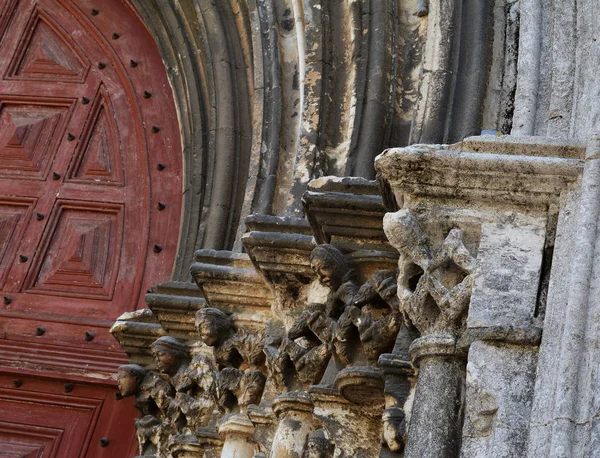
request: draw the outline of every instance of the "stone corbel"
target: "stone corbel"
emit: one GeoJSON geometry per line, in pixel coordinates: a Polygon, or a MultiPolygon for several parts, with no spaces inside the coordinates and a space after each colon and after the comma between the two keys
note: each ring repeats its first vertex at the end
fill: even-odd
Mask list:
{"type": "MultiPolygon", "coordinates": [[[[255,330],[264,328],[265,323],[271,316],[272,293],[254,266],[247,254],[210,250],[200,250],[195,253],[195,257],[190,269],[191,274],[210,307],[217,308],[227,313],[235,315],[236,324],[242,327],[255,330]]],[[[194,316],[186,321],[191,322],[193,328],[194,316]]]]}
{"type": "Polygon", "coordinates": [[[145,296],[145,302],[152,311],[158,321],[167,334],[179,339],[194,339],[196,332],[194,325],[194,317],[197,310],[207,306],[206,301],[202,295],[196,284],[184,282],[168,282],[153,287],[145,296]]]}
{"type": "Polygon", "coordinates": [[[315,245],[311,229],[306,220],[297,218],[259,215],[253,215],[246,219],[246,225],[249,231],[242,237],[242,241],[256,270],[261,273],[267,285],[271,287],[275,297],[272,303],[272,313],[287,326],[290,326],[305,304],[308,291],[314,279],[314,273],[311,268],[309,258],[311,252],[315,245]]]}
{"type": "Polygon", "coordinates": [[[366,281],[373,272],[379,269],[396,270],[397,252],[386,239],[382,223],[385,209],[379,188],[376,181],[353,177],[333,177],[329,176],[316,179],[309,182],[307,191],[302,198],[306,214],[318,244],[331,243],[347,254],[356,269],[361,281],[366,281]]]}
{"type": "Polygon", "coordinates": [[[111,333],[122,347],[129,357],[131,363],[138,364],[144,366],[153,364],[152,354],[150,350],[150,345],[158,338],[167,334],[160,324],[150,309],[143,309],[133,312],[127,312],[120,316],[110,329],[111,333]]]}

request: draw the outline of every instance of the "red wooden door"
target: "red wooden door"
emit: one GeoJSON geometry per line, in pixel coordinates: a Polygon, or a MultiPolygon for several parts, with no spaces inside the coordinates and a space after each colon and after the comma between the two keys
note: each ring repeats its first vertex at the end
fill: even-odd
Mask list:
{"type": "Polygon", "coordinates": [[[0,456],[15,447],[23,449],[15,456],[38,456],[41,437],[54,437],[43,456],[128,456],[124,448],[90,446],[98,436],[132,437],[131,405],[106,401],[114,390],[107,376],[123,359],[107,329],[121,313],[141,307],[145,289],[170,277],[177,247],[181,206],[181,152],[176,113],[166,73],[154,42],[130,5],[124,0],[0,0],[0,363],[6,384],[0,384],[0,456]],[[122,408],[128,413],[128,426],[116,428],[102,420],[122,408]],[[61,386],[76,381],[77,389],[56,395],[53,379],[61,386]],[[31,435],[14,433],[39,428],[40,435],[31,435]],[[18,387],[12,384],[18,375],[28,375],[18,387]],[[71,403],[61,401],[60,396],[75,400],[71,403]]]}

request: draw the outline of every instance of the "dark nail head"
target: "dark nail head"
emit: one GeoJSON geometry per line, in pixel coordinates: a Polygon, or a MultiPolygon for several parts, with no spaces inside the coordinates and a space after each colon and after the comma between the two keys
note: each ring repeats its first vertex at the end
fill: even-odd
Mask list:
{"type": "Polygon", "coordinates": [[[159,253],[163,250],[163,246],[158,244],[155,244],[153,249],[155,253],[159,253]]]}
{"type": "Polygon", "coordinates": [[[45,328],[40,326],[36,328],[36,334],[37,336],[41,336],[45,334],[46,331],[45,328]]]}
{"type": "Polygon", "coordinates": [[[4,304],[7,305],[11,304],[13,300],[14,299],[10,296],[4,296],[4,304]]]}

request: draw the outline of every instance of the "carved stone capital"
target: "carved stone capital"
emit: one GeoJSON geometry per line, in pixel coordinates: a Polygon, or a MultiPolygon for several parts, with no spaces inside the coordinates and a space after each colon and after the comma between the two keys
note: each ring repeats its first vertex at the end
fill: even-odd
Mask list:
{"type": "Polygon", "coordinates": [[[218,432],[221,437],[226,440],[232,437],[239,437],[248,439],[253,437],[254,431],[254,425],[246,415],[236,414],[237,415],[232,415],[225,419],[218,427],[218,432]]]}
{"type": "Polygon", "coordinates": [[[224,440],[222,455],[223,457],[228,456],[239,458],[252,458],[256,450],[256,444],[252,441],[255,428],[249,418],[245,415],[237,414],[224,419],[218,429],[219,434],[224,440]]]}
{"type": "Polygon", "coordinates": [[[409,350],[413,365],[418,368],[421,360],[428,357],[454,357],[458,355],[457,348],[457,338],[455,334],[451,332],[441,332],[439,333],[425,335],[419,338],[415,339],[411,345],[409,350]]]}
{"type": "Polygon", "coordinates": [[[398,296],[400,300],[400,309],[422,334],[450,331],[461,331],[464,327],[464,321],[471,297],[473,286],[476,263],[475,258],[463,243],[464,230],[452,226],[443,240],[430,240],[415,212],[407,209],[403,209],[393,213],[387,213],[384,219],[384,227],[387,237],[400,253],[399,267],[398,296]]]}
{"type": "Polygon", "coordinates": [[[414,376],[414,369],[410,361],[408,361],[400,356],[392,353],[386,353],[379,356],[378,362],[378,366],[383,372],[385,376],[391,375],[414,376]]]}
{"type": "Polygon", "coordinates": [[[168,448],[173,458],[202,458],[204,455],[204,445],[199,443],[194,435],[173,435],[169,441],[168,448]]]}
{"type": "Polygon", "coordinates": [[[280,419],[289,415],[301,414],[312,414],[314,405],[308,393],[306,392],[289,392],[276,397],[273,402],[272,408],[276,416],[280,419]]]}
{"type": "Polygon", "coordinates": [[[382,372],[378,369],[366,366],[347,367],[337,374],[335,381],[335,386],[343,397],[354,404],[369,407],[375,409],[383,407],[385,401],[384,396],[384,388],[385,382],[382,372]]]}

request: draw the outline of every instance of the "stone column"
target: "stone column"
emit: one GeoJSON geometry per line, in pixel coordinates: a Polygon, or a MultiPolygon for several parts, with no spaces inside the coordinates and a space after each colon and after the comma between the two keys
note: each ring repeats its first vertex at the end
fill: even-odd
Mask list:
{"type": "Polygon", "coordinates": [[[465,369],[465,360],[456,350],[456,334],[449,332],[427,335],[415,340],[411,346],[410,351],[414,366],[419,368],[419,372],[412,413],[408,429],[408,436],[404,458],[448,458],[457,457],[459,452],[462,417],[461,406],[464,389],[465,369]]]}
{"type": "Polygon", "coordinates": [[[470,302],[475,266],[475,258],[463,243],[464,231],[456,227],[450,229],[444,240],[428,239],[415,212],[405,209],[394,213],[388,213],[384,220],[384,228],[390,241],[400,252],[398,293],[401,309],[421,334],[411,345],[409,350],[412,362],[419,370],[405,452],[405,458],[453,458],[459,455],[462,420],[461,408],[463,395],[465,374],[465,358],[457,347],[457,342],[464,330],[464,319],[470,302]]]}
{"type": "Polygon", "coordinates": [[[256,450],[256,445],[252,440],[254,432],[254,426],[247,416],[239,414],[229,417],[219,428],[219,434],[224,440],[223,448],[221,454],[221,458],[252,458],[256,450]]]}
{"type": "Polygon", "coordinates": [[[262,407],[254,405],[249,405],[247,411],[248,416],[252,422],[255,428],[253,439],[260,449],[261,450],[271,450],[276,426],[276,420],[272,410],[270,407],[262,407]]]}
{"type": "Polygon", "coordinates": [[[273,403],[273,410],[279,421],[273,441],[271,458],[301,458],[309,434],[315,429],[312,415],[313,411],[313,404],[307,392],[291,392],[276,397],[273,403]]]}

